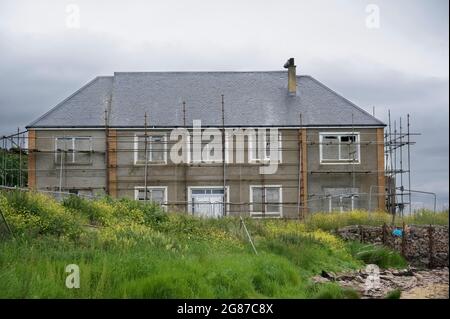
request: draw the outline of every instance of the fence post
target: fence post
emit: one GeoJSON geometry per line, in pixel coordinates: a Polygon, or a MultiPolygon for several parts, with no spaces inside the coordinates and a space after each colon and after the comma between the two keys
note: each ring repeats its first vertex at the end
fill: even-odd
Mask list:
{"type": "Polygon", "coordinates": [[[405,222],[403,222],[402,229],[401,249],[401,253],[403,257],[406,257],[406,237],[405,226],[405,222]]]}
{"type": "Polygon", "coordinates": [[[360,242],[363,243],[364,243],[364,235],[363,226],[359,225],[360,237],[360,242]]]}
{"type": "Polygon", "coordinates": [[[428,228],[429,246],[429,263],[428,267],[431,268],[434,266],[433,248],[434,244],[434,237],[433,239],[434,228],[430,224],[428,228]]]}

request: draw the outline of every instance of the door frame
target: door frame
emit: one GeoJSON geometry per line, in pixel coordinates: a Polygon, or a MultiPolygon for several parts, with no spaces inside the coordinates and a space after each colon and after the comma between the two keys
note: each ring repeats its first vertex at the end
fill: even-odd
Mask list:
{"type": "MultiPolygon", "coordinates": [[[[188,186],[187,193],[188,191],[188,213],[192,214],[192,200],[191,202],[192,194],[192,190],[195,189],[223,189],[223,186],[188,186]]],[[[226,200],[227,198],[226,204],[227,208],[227,212],[229,212],[229,206],[230,200],[229,194],[230,188],[227,184],[226,189],[226,200]]]]}

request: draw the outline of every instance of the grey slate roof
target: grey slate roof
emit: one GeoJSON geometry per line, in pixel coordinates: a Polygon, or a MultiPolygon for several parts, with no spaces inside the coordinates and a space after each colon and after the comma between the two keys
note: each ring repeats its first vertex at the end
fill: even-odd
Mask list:
{"type": "Polygon", "coordinates": [[[78,127],[97,126],[105,124],[105,108],[108,107],[112,92],[113,77],[97,77],[74,93],[45,114],[26,127],[78,127]]]}
{"type": "Polygon", "coordinates": [[[113,77],[98,77],[36,121],[27,127],[92,127],[104,125],[104,109],[109,108],[109,125],[113,127],[142,127],[144,123],[144,112],[148,113],[148,127],[168,127],[183,126],[182,102],[186,100],[186,117],[188,126],[192,125],[192,120],[197,119],[202,120],[202,126],[221,126],[221,93],[225,97],[225,126],[299,126],[299,113],[302,113],[303,125],[316,126],[352,126],[352,113],[354,126],[384,126],[385,124],[310,76],[297,76],[297,96],[289,96],[287,90],[287,71],[272,71],[270,72],[116,72],[113,77]]]}

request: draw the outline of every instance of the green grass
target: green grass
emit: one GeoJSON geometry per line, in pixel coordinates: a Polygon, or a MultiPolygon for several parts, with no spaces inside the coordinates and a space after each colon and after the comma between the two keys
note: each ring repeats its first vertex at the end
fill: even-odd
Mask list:
{"type": "Polygon", "coordinates": [[[397,289],[390,291],[385,297],[385,299],[400,299],[401,295],[401,290],[397,289]]]}
{"type": "Polygon", "coordinates": [[[407,264],[406,260],[397,252],[389,249],[385,247],[377,246],[369,244],[364,244],[357,242],[351,242],[347,244],[353,257],[360,260],[366,264],[375,264],[382,268],[405,268],[407,264]]]}
{"type": "MultiPolygon", "coordinates": [[[[317,213],[309,215],[305,222],[306,226],[310,229],[332,230],[352,225],[357,225],[380,226],[384,224],[392,224],[392,216],[384,212],[350,211],[352,212],[317,213]]],[[[410,225],[427,225],[431,224],[436,225],[449,225],[449,212],[448,210],[435,213],[427,210],[421,210],[414,213],[413,215],[402,218],[397,216],[394,223],[398,226],[401,226],[403,222],[410,225]]]]}
{"type": "Polygon", "coordinates": [[[359,299],[360,295],[354,290],[346,288],[343,288],[338,285],[334,283],[328,283],[321,285],[317,286],[311,291],[315,291],[311,298],[318,299],[359,299]]]}
{"type": "Polygon", "coordinates": [[[404,261],[387,249],[363,246],[345,242],[318,227],[296,221],[245,219],[246,223],[255,243],[258,255],[254,253],[237,218],[201,219],[181,214],[164,213],[158,206],[125,199],[115,200],[108,198],[92,201],[71,197],[60,203],[42,194],[18,192],[0,192],[0,206],[15,234],[15,239],[2,240],[0,246],[0,298],[224,298],[358,298],[356,293],[333,284],[311,285],[310,277],[325,271],[334,272],[362,268],[365,263],[375,263],[383,267],[400,266],[404,261]],[[69,289],[65,287],[65,267],[69,264],[76,264],[80,267],[81,289],[69,289]]]}
{"type": "Polygon", "coordinates": [[[411,216],[405,217],[405,223],[412,225],[449,225],[449,211],[447,210],[442,211],[435,213],[433,211],[425,210],[418,210],[411,216]]]}

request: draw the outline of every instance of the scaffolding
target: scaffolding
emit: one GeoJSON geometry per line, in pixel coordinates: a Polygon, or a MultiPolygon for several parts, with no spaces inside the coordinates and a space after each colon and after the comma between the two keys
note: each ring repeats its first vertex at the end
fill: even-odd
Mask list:
{"type": "Polygon", "coordinates": [[[409,215],[413,213],[412,193],[426,194],[434,196],[434,203],[433,210],[436,211],[436,194],[431,192],[427,192],[420,190],[412,190],[411,185],[411,146],[417,143],[411,139],[422,134],[416,133],[410,131],[410,114],[406,114],[406,130],[404,126],[404,120],[401,116],[398,121],[396,120],[392,121],[391,116],[391,111],[388,109],[388,126],[385,132],[385,172],[387,180],[386,185],[387,194],[386,205],[387,210],[393,215],[393,219],[397,215],[403,217],[406,211],[409,215]]]}
{"type": "MultiPolygon", "coordinates": [[[[238,164],[240,173],[236,173],[236,164],[230,164],[227,159],[226,130],[233,127],[227,127],[225,98],[222,94],[218,103],[221,113],[219,128],[221,132],[221,140],[222,160],[217,163],[202,164],[186,161],[175,167],[176,172],[171,179],[166,179],[165,183],[180,183],[185,197],[181,200],[168,200],[162,204],[187,212],[196,205],[188,195],[188,182],[192,177],[190,173],[198,167],[215,167],[222,170],[220,176],[215,176],[215,184],[222,187],[223,200],[210,203],[212,211],[217,211],[216,206],[220,205],[223,216],[231,212],[248,213],[255,204],[261,206],[261,218],[270,217],[267,207],[276,205],[296,212],[297,218],[304,218],[310,210],[309,206],[322,207],[322,211],[341,211],[359,208],[371,211],[376,207],[373,203],[375,198],[386,197],[386,210],[393,215],[403,216],[406,210],[412,214],[411,193],[427,193],[420,190],[411,190],[411,146],[416,143],[411,138],[421,134],[410,132],[410,115],[406,115],[406,128],[402,118],[392,123],[390,111],[388,113],[388,124],[384,132],[384,140],[378,141],[376,133],[371,130],[359,131],[361,127],[355,127],[352,113],[349,135],[361,134],[361,139],[352,138],[345,144],[348,161],[340,170],[320,168],[315,165],[305,165],[309,149],[331,144],[317,138],[317,132],[309,130],[308,126],[303,123],[302,114],[298,113],[298,125],[290,127],[291,133],[283,136],[281,150],[284,156],[299,160],[280,164],[288,170],[277,172],[275,176],[242,176],[242,170],[248,167],[259,168],[267,164],[263,162],[238,164]],[[348,176],[348,191],[341,193],[307,192],[308,179],[317,176],[348,176]],[[369,169],[365,166],[351,165],[357,162],[358,150],[362,147],[378,147],[382,143],[384,147],[385,167],[369,169]],[[260,202],[256,202],[250,197],[248,201],[237,200],[231,201],[228,195],[230,184],[239,185],[239,193],[243,192],[241,184],[250,182],[259,185],[262,189],[260,202]],[[294,189],[297,195],[295,199],[289,200],[283,199],[276,203],[270,201],[266,196],[268,184],[283,184],[283,189],[294,189]],[[385,185],[372,185],[365,191],[359,190],[357,184],[365,176],[378,176],[383,173],[387,181],[385,185]],[[358,206],[358,201],[369,203],[358,206]],[[181,170],[180,177],[177,169],[181,170]]],[[[152,149],[153,138],[149,131],[156,128],[148,125],[148,113],[143,114],[143,126],[132,130],[123,130],[116,138],[117,145],[113,147],[115,154],[136,153],[136,134],[144,134],[144,163],[140,168],[144,170],[143,176],[131,174],[126,181],[110,180],[109,169],[125,169],[132,173],[137,164],[132,162],[110,165],[110,131],[115,129],[108,124],[108,111],[105,110],[104,134],[90,137],[94,145],[105,145],[105,149],[93,148],[82,150],[53,147],[36,147],[35,141],[30,148],[28,132],[19,130],[14,134],[1,137],[0,178],[0,186],[23,188],[27,187],[27,172],[52,175],[58,183],[40,190],[62,193],[76,191],[64,182],[69,178],[105,175],[104,184],[85,186],[84,190],[94,193],[111,194],[110,185],[115,183],[115,192],[135,191],[137,185],[143,185],[145,189],[163,181],[154,178],[160,169],[150,164],[148,158],[149,148],[153,152],[166,152],[176,142],[164,139],[164,149],[152,149]],[[91,156],[104,156],[105,166],[91,165],[82,166],[65,164],[70,153],[85,153],[91,156]],[[55,164],[42,167],[27,166],[26,157],[39,155],[54,155],[55,164]],[[10,160],[10,154],[15,154],[19,161],[10,160]]],[[[183,127],[189,131],[194,126],[187,126],[187,102],[182,100],[181,109],[183,127]]],[[[47,140],[47,145],[53,145],[54,135],[32,137],[39,142],[47,140]]],[[[60,136],[67,137],[67,131],[61,129],[60,136]]],[[[144,191],[144,202],[149,200],[147,191],[144,191]]]]}

